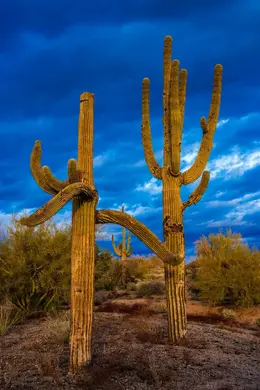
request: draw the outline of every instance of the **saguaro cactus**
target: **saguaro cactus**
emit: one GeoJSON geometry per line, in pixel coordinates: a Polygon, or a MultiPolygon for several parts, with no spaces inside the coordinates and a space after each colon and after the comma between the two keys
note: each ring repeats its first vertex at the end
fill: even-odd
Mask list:
{"type": "MultiPolygon", "coordinates": [[[[219,112],[221,96],[222,78],[222,68],[219,64],[215,66],[212,97],[208,119],[202,116],[200,123],[202,130],[202,141],[196,158],[192,166],[184,172],[180,172],[182,131],[184,119],[184,109],[186,97],[186,91],[187,71],[184,69],[179,72],[179,60],[172,61],[172,40],[171,36],[166,36],[164,43],[164,82],[163,97],[164,155],[163,167],[159,166],[154,156],[151,137],[149,105],[150,107],[149,97],[150,83],[148,78],[143,79],[142,90],[142,140],[146,162],[150,171],[154,177],[162,181],[163,203],[163,230],[165,245],[172,252],[184,259],[185,255],[183,223],[183,213],[186,208],[200,200],[208,184],[210,175],[208,171],[204,171],[213,145],[213,136],[216,128],[219,112]],[[202,175],[201,182],[186,202],[182,202],[180,194],[180,187],[194,182],[202,175]]],[[[168,317],[168,332],[170,344],[186,335],[187,326],[184,261],[177,265],[165,264],[165,275],[168,317]]]]}
{"type": "Polygon", "coordinates": [[[175,256],[147,227],[128,214],[119,211],[103,210],[96,210],[98,195],[94,185],[93,174],[93,121],[94,95],[86,92],[80,96],[80,110],[78,136],[78,162],[72,158],[68,163],[68,179],[62,182],[54,177],[48,166],[41,167],[41,143],[36,140],[31,156],[30,168],[33,176],[38,185],[45,191],[54,197],[30,216],[21,219],[20,223],[27,226],[36,226],[46,221],[58,212],[68,201],[72,200],[72,240],[71,263],[71,320],[70,343],[70,367],[69,372],[74,375],[81,367],[90,363],[91,357],[93,311],[94,279],[95,235],[95,224],[113,223],[118,224],[128,229],[165,262],[172,264],[178,264],[184,260],[179,255],[175,256]]]}
{"type": "MultiPolygon", "coordinates": [[[[120,257],[122,262],[122,282],[125,286],[126,284],[126,259],[132,254],[131,241],[131,233],[129,230],[128,234],[128,238],[126,243],[126,230],[123,226],[122,231],[122,242],[120,242],[117,247],[114,240],[114,235],[112,235],[112,245],[113,249],[116,254],[116,255],[120,257]]],[[[124,214],[124,206],[122,206],[122,211],[124,214]]]]}

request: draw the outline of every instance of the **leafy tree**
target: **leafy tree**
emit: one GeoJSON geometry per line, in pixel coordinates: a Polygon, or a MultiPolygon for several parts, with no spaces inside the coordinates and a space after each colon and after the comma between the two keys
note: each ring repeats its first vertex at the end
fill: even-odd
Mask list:
{"type": "Polygon", "coordinates": [[[203,237],[196,243],[197,253],[197,265],[195,286],[199,289],[200,298],[208,300],[212,304],[223,304],[228,302],[238,306],[250,306],[260,303],[260,251],[256,249],[250,249],[243,240],[241,235],[233,233],[231,230],[227,230],[226,234],[220,233],[216,235],[211,234],[207,237],[203,237]]]}
{"type": "Polygon", "coordinates": [[[19,224],[14,216],[11,224],[7,229],[7,234],[1,243],[0,248],[0,279],[1,299],[5,299],[10,298],[13,304],[29,312],[31,311],[46,310],[68,299],[70,280],[70,249],[71,243],[70,236],[70,227],[66,226],[63,230],[59,229],[51,220],[36,228],[27,228],[19,224]]]}
{"type": "MultiPolygon", "coordinates": [[[[66,225],[59,227],[50,220],[34,228],[25,227],[18,223],[17,216],[14,215],[10,225],[7,227],[7,231],[0,242],[0,303],[11,301],[13,304],[29,313],[37,311],[46,311],[64,304],[68,304],[70,300],[71,262],[71,225],[66,225]]],[[[111,262],[112,256],[107,250],[103,251],[96,245],[96,271],[95,279],[97,280],[108,271],[111,262]]],[[[101,233],[98,224],[96,227],[96,234],[101,233]]]]}

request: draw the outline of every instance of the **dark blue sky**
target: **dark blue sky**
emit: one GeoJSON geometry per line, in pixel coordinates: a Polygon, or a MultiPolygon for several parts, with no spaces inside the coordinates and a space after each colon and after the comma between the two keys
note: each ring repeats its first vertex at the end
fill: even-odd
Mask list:
{"type": "MultiPolygon", "coordinates": [[[[210,185],[200,203],[185,210],[185,222],[187,261],[194,255],[194,242],[203,235],[230,227],[236,232],[241,232],[251,245],[260,245],[260,129],[260,0],[186,1],[177,2],[166,0],[97,1],[41,0],[13,0],[0,2],[1,25],[0,56],[0,169],[0,223],[4,225],[9,220],[12,212],[38,208],[51,198],[36,185],[29,169],[30,154],[35,140],[41,140],[43,149],[42,165],[49,165],[56,177],[66,179],[68,158],[77,158],[77,127],[79,108],[79,95],[84,91],[95,93],[95,183],[101,198],[98,208],[118,209],[124,203],[126,212],[132,213],[162,238],[161,182],[153,179],[145,163],[141,142],[141,86],[143,77],[149,77],[151,82],[151,112],[153,143],[159,163],[162,155],[162,57],[164,36],[173,36],[173,58],[180,59],[181,67],[188,69],[188,79],[181,167],[187,168],[194,160],[201,138],[200,117],[208,114],[211,95],[214,64],[223,64],[223,90],[219,122],[214,139],[214,146],[208,165],[211,175],[210,185]]],[[[116,239],[120,239],[120,228],[107,224],[101,246],[111,249],[110,234],[116,232],[116,239]]],[[[151,251],[133,237],[134,254],[146,254],[151,251]]],[[[61,210],[56,221],[70,220],[71,215],[69,206],[61,210]]],[[[191,185],[182,191],[185,201],[195,185],[191,185]]]]}

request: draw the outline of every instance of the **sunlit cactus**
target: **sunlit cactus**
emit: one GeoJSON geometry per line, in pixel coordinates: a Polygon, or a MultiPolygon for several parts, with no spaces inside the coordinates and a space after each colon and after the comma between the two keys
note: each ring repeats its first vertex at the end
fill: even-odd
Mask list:
{"type": "Polygon", "coordinates": [[[128,229],[165,262],[172,264],[179,264],[183,259],[169,251],[164,245],[145,225],[126,213],[120,211],[106,210],[96,210],[98,195],[94,185],[93,172],[93,132],[94,110],[94,95],[85,91],[80,97],[80,111],[78,131],[78,161],[71,159],[68,163],[68,179],[64,181],[56,179],[48,167],[41,167],[41,143],[36,140],[31,156],[31,172],[38,185],[45,191],[54,197],[31,215],[20,220],[21,224],[32,227],[43,223],[53,216],[67,203],[72,199],[72,240],[71,263],[71,310],[70,343],[70,362],[69,373],[74,374],[91,362],[92,354],[92,333],[93,313],[95,246],[95,224],[115,223],[128,229]]]}
{"type": "MultiPolygon", "coordinates": [[[[179,60],[172,61],[172,40],[171,36],[166,36],[164,43],[164,73],[163,106],[164,146],[164,161],[161,168],[155,158],[152,145],[150,122],[150,82],[148,78],[143,79],[142,94],[142,140],[146,162],[150,171],[154,177],[162,181],[163,209],[163,230],[165,245],[171,252],[184,259],[185,255],[183,223],[183,213],[185,209],[200,200],[207,187],[210,175],[208,171],[204,171],[213,145],[213,137],[217,124],[220,106],[222,82],[222,68],[219,64],[215,66],[212,97],[208,118],[202,117],[200,121],[202,132],[202,141],[196,158],[192,166],[184,172],[180,172],[182,131],[184,119],[184,110],[186,94],[187,71],[184,69],[179,71],[179,60]],[[191,184],[201,177],[201,181],[195,190],[189,197],[188,201],[182,202],[180,194],[180,186],[191,184]]],[[[165,276],[168,316],[168,328],[169,342],[172,343],[185,336],[187,327],[184,261],[177,265],[165,264],[165,276]]]]}
{"type": "MultiPolygon", "coordinates": [[[[128,238],[126,241],[126,230],[123,226],[122,231],[122,242],[121,242],[116,246],[114,239],[114,235],[112,235],[112,246],[114,251],[116,255],[120,257],[122,262],[122,282],[125,287],[126,283],[126,263],[127,257],[131,256],[132,252],[131,241],[131,233],[129,230],[128,234],[128,238]]],[[[122,211],[124,214],[124,206],[122,206],[122,211]]]]}

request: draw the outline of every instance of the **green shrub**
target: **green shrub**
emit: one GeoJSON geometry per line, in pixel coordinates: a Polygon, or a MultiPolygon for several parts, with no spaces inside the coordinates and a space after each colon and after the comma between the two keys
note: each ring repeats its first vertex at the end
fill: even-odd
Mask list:
{"type": "Polygon", "coordinates": [[[108,276],[109,273],[113,262],[112,259],[112,254],[107,250],[101,250],[97,243],[96,245],[95,264],[95,290],[110,290],[108,276]]]}
{"type": "Polygon", "coordinates": [[[10,305],[4,305],[0,306],[0,336],[4,335],[8,330],[22,318],[22,315],[20,311],[14,306],[9,304],[10,305]]]}
{"type": "Polygon", "coordinates": [[[210,234],[208,238],[203,237],[196,243],[197,247],[197,263],[196,280],[195,285],[199,292],[199,297],[206,300],[212,304],[232,304],[237,306],[248,307],[260,303],[260,251],[255,249],[251,249],[244,243],[240,234],[235,234],[228,230],[225,235],[221,233],[217,235],[210,234]]]}
{"type": "Polygon", "coordinates": [[[150,282],[146,282],[140,283],[137,287],[136,296],[139,297],[147,297],[153,295],[163,295],[165,292],[165,286],[164,282],[160,281],[148,281],[150,282]]]}
{"type": "Polygon", "coordinates": [[[260,318],[257,318],[256,321],[256,326],[257,324],[260,328],[260,318]]]}
{"type": "Polygon", "coordinates": [[[6,238],[1,242],[0,249],[0,285],[1,299],[8,297],[15,306],[27,312],[40,311],[47,311],[60,304],[68,300],[70,294],[69,290],[70,282],[70,227],[66,227],[62,230],[58,229],[55,224],[50,221],[35,228],[28,228],[19,224],[14,217],[11,226],[9,226],[6,238]]]}
{"type": "Polygon", "coordinates": [[[235,311],[231,309],[225,308],[221,311],[222,316],[226,319],[235,319],[237,315],[235,311]]]}
{"type": "Polygon", "coordinates": [[[109,294],[112,294],[107,292],[109,291],[100,290],[95,292],[94,300],[94,304],[97,306],[99,306],[100,305],[111,297],[109,294]]]}
{"type": "Polygon", "coordinates": [[[167,305],[164,303],[157,305],[153,307],[153,312],[156,313],[167,313],[167,305]]]}
{"type": "MultiPolygon", "coordinates": [[[[71,291],[70,285],[71,273],[71,226],[69,225],[59,228],[50,220],[34,228],[30,228],[20,225],[15,216],[7,229],[7,234],[0,243],[0,303],[3,303],[6,299],[10,298],[11,303],[26,313],[39,312],[49,312],[69,304],[71,291]]],[[[108,251],[102,250],[96,244],[95,273],[95,283],[99,283],[100,280],[110,267],[112,256],[108,251]]]]}
{"type": "Polygon", "coordinates": [[[137,284],[133,282],[129,282],[127,285],[127,290],[130,291],[136,291],[137,288],[137,284]]]}

